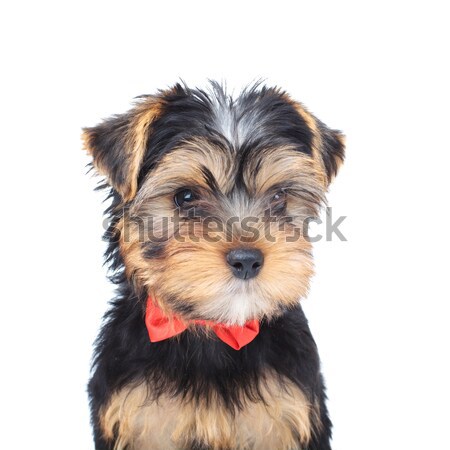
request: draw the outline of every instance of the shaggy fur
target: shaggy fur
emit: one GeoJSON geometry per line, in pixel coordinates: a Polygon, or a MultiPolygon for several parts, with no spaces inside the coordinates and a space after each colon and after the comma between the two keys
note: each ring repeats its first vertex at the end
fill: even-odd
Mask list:
{"type": "Polygon", "coordinates": [[[83,138],[96,170],[105,177],[112,203],[107,211],[111,224],[106,234],[109,245],[105,256],[119,290],[109,309],[97,341],[89,392],[96,450],[260,450],[330,450],[331,427],[317,349],[299,302],[306,294],[313,270],[310,243],[303,225],[308,218],[317,215],[330,182],[344,157],[343,135],[328,128],[285,92],[257,84],[243,91],[237,99],[230,98],[218,84],[212,83],[210,91],[192,89],[180,84],[154,95],[142,96],[129,112],[107,119],[96,127],[84,129],[83,138]],[[167,316],[176,315],[186,321],[203,320],[239,326],[254,318],[260,321],[260,331],[255,339],[239,351],[234,350],[203,326],[190,325],[183,334],[158,342],[150,342],[144,321],[146,299],[150,295],[167,316]],[[235,276],[225,257],[235,248],[257,249],[265,260],[257,275],[245,279],[235,276]]]}

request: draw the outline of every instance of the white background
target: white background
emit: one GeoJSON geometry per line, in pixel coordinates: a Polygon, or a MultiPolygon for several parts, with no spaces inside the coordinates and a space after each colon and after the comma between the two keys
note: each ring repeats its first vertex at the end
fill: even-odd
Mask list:
{"type": "Polygon", "coordinates": [[[96,124],[101,118],[126,110],[133,97],[172,85],[181,77],[191,85],[204,85],[207,78],[226,80],[230,88],[239,88],[260,77],[287,90],[329,125],[344,130],[348,140],[347,159],[328,196],[335,214],[348,216],[341,229],[349,241],[320,242],[315,248],[317,274],[305,307],[320,350],[329,391],[329,406],[334,423],[334,450],[400,450],[449,449],[449,257],[449,101],[449,15],[444,1],[278,1],[272,3],[247,1],[86,2],[17,1],[4,2],[0,12],[1,54],[0,89],[2,226],[1,351],[2,449],[92,450],[85,386],[88,378],[91,347],[112,291],[102,268],[102,194],[92,192],[97,181],[84,174],[87,158],[81,150],[80,127],[96,124]]]}

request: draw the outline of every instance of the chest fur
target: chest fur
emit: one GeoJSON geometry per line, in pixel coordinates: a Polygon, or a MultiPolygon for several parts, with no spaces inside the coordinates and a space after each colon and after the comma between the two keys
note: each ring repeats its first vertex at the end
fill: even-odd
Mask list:
{"type": "Polygon", "coordinates": [[[146,383],[127,387],[113,395],[107,406],[102,409],[100,419],[104,435],[108,439],[113,439],[116,432],[116,443],[115,450],[182,450],[192,448],[194,444],[202,445],[211,450],[285,450],[298,449],[299,443],[305,444],[309,441],[318,411],[315,405],[311,405],[301,390],[290,382],[281,383],[270,377],[260,388],[264,401],[244,401],[243,408],[233,412],[223,406],[222,401],[218,398],[208,402],[200,400],[195,402],[175,397],[161,397],[157,400],[151,400],[151,391],[146,383]]]}

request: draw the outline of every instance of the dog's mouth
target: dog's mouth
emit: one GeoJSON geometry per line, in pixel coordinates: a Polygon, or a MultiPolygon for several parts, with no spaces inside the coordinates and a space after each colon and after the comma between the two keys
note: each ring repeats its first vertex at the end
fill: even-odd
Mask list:
{"type": "MultiPolygon", "coordinates": [[[[302,295],[291,290],[289,293],[274,289],[273,293],[266,290],[264,284],[258,274],[251,278],[244,278],[240,276],[234,276],[218,290],[217,286],[211,287],[209,292],[201,292],[199,286],[192,286],[184,292],[172,293],[168,295],[162,292],[150,294],[157,298],[165,311],[187,322],[192,321],[205,321],[235,326],[242,326],[249,321],[254,320],[260,321],[266,318],[270,319],[278,315],[284,310],[297,304],[302,295]]],[[[262,276],[264,269],[259,269],[262,276]]]]}

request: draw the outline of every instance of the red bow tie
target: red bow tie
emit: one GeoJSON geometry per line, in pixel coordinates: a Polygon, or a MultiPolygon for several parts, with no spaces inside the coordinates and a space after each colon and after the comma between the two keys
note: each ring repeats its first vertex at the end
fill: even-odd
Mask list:
{"type": "MultiPolygon", "coordinates": [[[[150,295],[147,300],[145,322],[151,342],[158,342],[175,336],[185,331],[188,325],[180,319],[175,316],[170,320],[154,302],[150,295]]],[[[218,323],[202,320],[193,320],[188,323],[210,326],[218,338],[236,350],[239,350],[253,340],[259,334],[259,322],[256,320],[247,321],[243,326],[230,326],[218,323]]]]}

